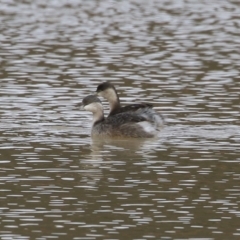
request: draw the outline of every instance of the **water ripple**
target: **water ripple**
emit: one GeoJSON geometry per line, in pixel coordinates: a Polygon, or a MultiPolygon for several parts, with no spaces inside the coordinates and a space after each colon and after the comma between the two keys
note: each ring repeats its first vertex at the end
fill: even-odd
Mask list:
{"type": "MultiPolygon", "coordinates": [[[[105,1],[85,1],[65,0],[55,1],[38,0],[31,2],[21,2],[1,1],[0,8],[1,71],[0,92],[1,107],[0,112],[0,195],[1,203],[0,212],[1,222],[0,239],[104,239],[108,238],[155,239],[232,239],[239,235],[239,157],[240,146],[239,109],[239,33],[239,4],[235,1],[168,1],[153,0],[149,2],[132,0],[119,2],[105,1]],[[94,140],[90,139],[91,115],[79,109],[82,97],[95,92],[97,85],[104,81],[112,81],[117,88],[123,104],[135,102],[150,102],[166,118],[166,126],[159,134],[159,138],[151,140],[94,140]]],[[[108,105],[104,100],[105,115],[108,111],[108,105]]]]}

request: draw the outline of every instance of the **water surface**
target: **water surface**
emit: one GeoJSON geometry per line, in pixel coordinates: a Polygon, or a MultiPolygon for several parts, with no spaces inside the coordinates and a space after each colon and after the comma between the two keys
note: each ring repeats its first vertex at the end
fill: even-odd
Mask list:
{"type": "MultiPolygon", "coordinates": [[[[204,239],[238,239],[240,234],[239,219],[240,174],[239,167],[240,160],[239,93],[240,89],[239,68],[240,56],[238,52],[240,41],[240,10],[238,1],[176,1],[153,0],[148,2],[132,0],[128,1],[41,1],[1,1],[0,10],[1,69],[0,74],[0,185],[0,239],[7,239],[204,239]],[[123,104],[135,102],[150,102],[166,117],[166,124],[158,139],[138,140],[94,140],[90,138],[91,114],[80,110],[80,105],[82,98],[95,92],[97,85],[104,81],[111,81],[117,88],[123,104]]],[[[109,106],[104,102],[107,115],[109,106]]]]}

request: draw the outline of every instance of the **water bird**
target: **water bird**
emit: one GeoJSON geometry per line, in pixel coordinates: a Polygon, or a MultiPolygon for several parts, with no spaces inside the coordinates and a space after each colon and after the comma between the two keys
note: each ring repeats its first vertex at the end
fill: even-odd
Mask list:
{"type": "Polygon", "coordinates": [[[98,95],[102,97],[107,100],[110,106],[110,108],[109,117],[120,113],[127,112],[132,112],[132,113],[144,115],[148,120],[154,123],[155,127],[160,128],[162,128],[164,124],[164,118],[158,113],[153,109],[153,105],[152,104],[144,103],[131,104],[123,107],[121,106],[119,97],[116,89],[112,83],[108,82],[104,82],[99,85],[98,86],[96,91],[98,95]]]}
{"type": "Polygon", "coordinates": [[[108,116],[106,119],[104,116],[103,106],[99,98],[95,95],[89,95],[82,100],[82,106],[86,111],[90,111],[93,115],[93,119],[91,133],[91,137],[117,137],[140,138],[151,138],[156,137],[158,133],[158,129],[155,127],[154,123],[150,121],[146,118],[144,114],[129,112],[122,112],[114,115],[108,116]]]}

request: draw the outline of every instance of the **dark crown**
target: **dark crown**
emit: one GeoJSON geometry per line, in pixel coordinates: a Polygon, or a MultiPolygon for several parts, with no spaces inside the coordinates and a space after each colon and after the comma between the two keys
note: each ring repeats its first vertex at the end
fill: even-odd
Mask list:
{"type": "Polygon", "coordinates": [[[115,89],[113,85],[112,84],[108,82],[103,82],[105,83],[100,84],[97,88],[96,92],[100,92],[105,91],[105,90],[110,88],[115,89]]]}
{"type": "Polygon", "coordinates": [[[90,95],[86,97],[82,100],[83,107],[84,106],[85,106],[92,103],[97,102],[101,103],[101,101],[94,95],[90,95]]]}

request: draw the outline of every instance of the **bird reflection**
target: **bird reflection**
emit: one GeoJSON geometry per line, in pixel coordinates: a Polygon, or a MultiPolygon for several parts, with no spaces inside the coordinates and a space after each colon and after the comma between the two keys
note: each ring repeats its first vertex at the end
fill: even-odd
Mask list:
{"type": "Polygon", "coordinates": [[[143,162],[148,160],[154,157],[153,151],[155,151],[156,145],[159,145],[158,139],[119,139],[107,138],[103,139],[99,138],[92,138],[90,145],[90,151],[85,157],[80,160],[82,171],[81,173],[83,177],[84,175],[86,187],[95,188],[104,176],[103,172],[106,170],[110,170],[118,171],[121,165],[127,165],[131,162],[143,162]]]}
{"type": "Polygon", "coordinates": [[[118,138],[120,139],[107,138],[103,139],[99,138],[94,138],[92,139],[91,148],[91,153],[93,157],[96,156],[100,156],[104,159],[112,159],[122,161],[128,160],[132,158],[147,157],[147,155],[151,150],[158,140],[156,139],[124,139],[118,138]]]}

